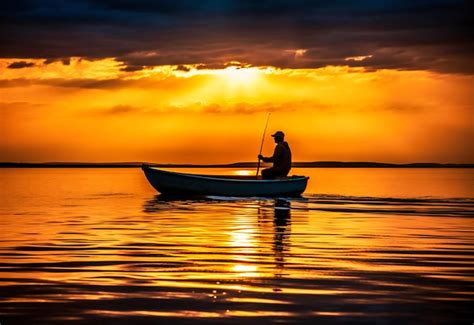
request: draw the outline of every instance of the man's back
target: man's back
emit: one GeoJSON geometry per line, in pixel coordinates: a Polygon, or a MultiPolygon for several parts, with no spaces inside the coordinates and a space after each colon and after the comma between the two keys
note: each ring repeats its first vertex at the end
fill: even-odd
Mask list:
{"type": "Polygon", "coordinates": [[[273,170],[282,176],[287,176],[291,169],[292,161],[291,149],[286,141],[282,141],[276,145],[273,157],[273,170]]]}

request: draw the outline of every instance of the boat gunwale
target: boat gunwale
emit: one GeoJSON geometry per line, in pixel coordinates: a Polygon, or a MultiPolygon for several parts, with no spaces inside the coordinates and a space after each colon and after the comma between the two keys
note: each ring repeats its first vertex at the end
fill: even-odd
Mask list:
{"type": "Polygon", "coordinates": [[[213,177],[213,175],[206,175],[192,174],[176,172],[168,171],[149,166],[142,166],[143,171],[150,170],[156,172],[174,175],[177,176],[181,176],[199,179],[218,181],[224,182],[251,183],[287,183],[301,181],[305,180],[305,181],[309,180],[309,176],[294,176],[288,177],[284,179],[249,179],[251,180],[243,179],[239,179],[227,178],[223,177],[219,177],[221,175],[216,175],[217,177],[213,177]]]}

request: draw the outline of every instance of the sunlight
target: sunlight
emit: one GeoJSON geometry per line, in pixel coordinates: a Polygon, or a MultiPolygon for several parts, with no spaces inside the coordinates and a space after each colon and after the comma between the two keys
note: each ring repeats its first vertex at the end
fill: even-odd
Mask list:
{"type": "Polygon", "coordinates": [[[232,271],[240,274],[238,275],[241,276],[245,276],[249,277],[254,276],[252,277],[258,276],[257,267],[256,265],[249,265],[241,264],[237,264],[232,267],[232,271]]]}
{"type": "Polygon", "coordinates": [[[258,68],[243,68],[232,66],[221,70],[217,70],[218,74],[222,76],[226,81],[238,84],[247,84],[256,82],[259,78],[260,72],[258,68]]]}
{"type": "Polygon", "coordinates": [[[234,217],[234,222],[233,231],[230,232],[230,239],[228,243],[231,248],[232,259],[236,263],[229,267],[229,271],[235,273],[236,276],[241,277],[255,277],[259,276],[258,267],[254,263],[253,257],[257,252],[257,245],[255,238],[256,229],[254,224],[255,220],[252,215],[254,208],[243,208],[234,217]]]}
{"type": "MultiPolygon", "coordinates": [[[[28,160],[34,161],[63,160],[113,161],[118,160],[162,161],[182,163],[220,163],[234,161],[255,161],[255,150],[261,137],[262,117],[265,112],[274,111],[269,128],[273,130],[283,129],[287,135],[297,160],[389,160],[393,162],[406,162],[407,156],[414,160],[471,161],[472,150],[465,150],[473,131],[471,105],[472,77],[461,75],[443,75],[425,71],[366,71],[362,68],[330,67],[315,69],[284,69],[273,67],[228,66],[223,69],[204,69],[191,65],[182,66],[166,65],[135,71],[121,71],[123,64],[113,59],[93,60],[71,58],[66,65],[62,60],[46,64],[42,60],[13,58],[0,60],[0,82],[5,84],[0,105],[2,124],[0,138],[9,140],[0,143],[0,154],[3,161],[28,160]],[[32,66],[12,70],[9,65],[21,61],[32,66]],[[201,150],[188,150],[195,147],[195,134],[199,134],[201,150]]],[[[237,172],[237,175],[254,175],[246,172],[237,172]]]]}
{"type": "Polygon", "coordinates": [[[237,170],[235,171],[232,172],[236,175],[243,176],[245,176],[254,175],[255,171],[249,170],[237,170]]]}

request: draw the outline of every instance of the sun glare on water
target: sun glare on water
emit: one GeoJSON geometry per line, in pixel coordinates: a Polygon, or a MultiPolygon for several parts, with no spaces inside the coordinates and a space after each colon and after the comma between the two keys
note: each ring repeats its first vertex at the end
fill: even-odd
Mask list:
{"type": "Polygon", "coordinates": [[[239,274],[241,276],[247,276],[249,277],[258,275],[257,270],[258,270],[257,266],[253,265],[239,264],[237,264],[232,267],[232,271],[239,274]]]}
{"type": "Polygon", "coordinates": [[[237,170],[233,172],[235,175],[243,176],[247,176],[252,175],[256,172],[249,170],[237,170]]]}

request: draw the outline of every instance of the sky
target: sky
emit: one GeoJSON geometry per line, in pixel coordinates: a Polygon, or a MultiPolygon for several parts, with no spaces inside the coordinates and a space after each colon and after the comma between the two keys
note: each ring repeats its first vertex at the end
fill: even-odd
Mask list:
{"type": "Polygon", "coordinates": [[[104,162],[121,161],[143,161],[163,163],[225,163],[256,160],[267,113],[271,113],[263,154],[270,155],[274,145],[268,133],[283,129],[296,161],[348,161],[474,163],[474,81],[472,4],[468,1],[264,1],[229,0],[179,1],[116,0],[24,1],[0,2],[0,161],[33,162],[64,161],[104,162]]]}

